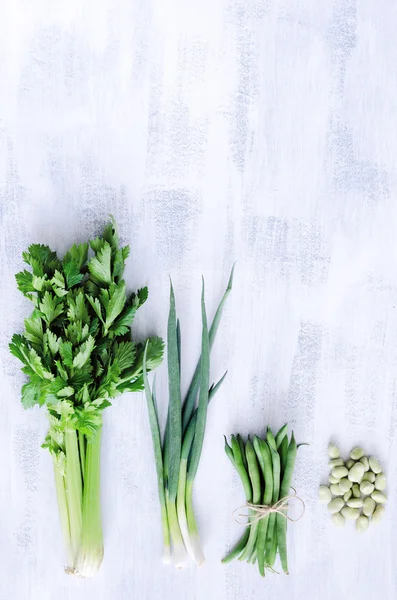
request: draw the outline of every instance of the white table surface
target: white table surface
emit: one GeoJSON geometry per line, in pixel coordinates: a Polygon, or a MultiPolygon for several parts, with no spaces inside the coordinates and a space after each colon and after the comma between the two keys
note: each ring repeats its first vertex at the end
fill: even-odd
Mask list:
{"type": "MultiPolygon", "coordinates": [[[[1,260],[0,581],[0,600],[246,600],[266,598],[270,600],[391,600],[397,593],[397,489],[396,432],[397,315],[396,84],[395,28],[397,8],[393,1],[313,0],[303,3],[285,0],[16,0],[3,3],[0,25],[0,171],[1,260]],[[126,275],[131,288],[148,284],[151,297],[136,321],[135,336],[166,333],[169,273],[174,280],[183,333],[184,388],[199,350],[201,273],[206,277],[208,310],[212,316],[234,260],[238,260],[234,287],[213,353],[212,372],[214,380],[228,368],[228,379],[210,411],[204,450],[195,487],[195,504],[208,563],[179,572],[160,563],[161,539],[154,464],[144,397],[125,395],[105,415],[101,483],[106,558],[95,580],[79,580],[62,573],[63,556],[50,457],[40,446],[46,431],[45,410],[23,411],[18,393],[23,380],[16,360],[9,356],[7,345],[12,333],[20,330],[30,307],[15,288],[14,274],[22,268],[21,253],[31,241],[47,243],[62,253],[71,244],[99,233],[110,212],[116,216],[122,240],[133,245],[126,275]],[[268,422],[276,428],[288,420],[300,441],[311,443],[300,451],[294,485],[307,504],[306,517],[289,529],[290,575],[260,578],[255,567],[237,563],[224,568],[219,561],[242,531],[231,519],[231,511],[243,501],[241,486],[223,452],[223,434],[263,432],[268,422]],[[326,446],[331,437],[347,453],[356,442],[378,456],[388,472],[390,501],[384,522],[360,538],[352,528],[337,530],[316,500],[318,484],[327,476],[326,446]]],[[[166,400],[166,366],[159,369],[162,407],[166,400]]]]}

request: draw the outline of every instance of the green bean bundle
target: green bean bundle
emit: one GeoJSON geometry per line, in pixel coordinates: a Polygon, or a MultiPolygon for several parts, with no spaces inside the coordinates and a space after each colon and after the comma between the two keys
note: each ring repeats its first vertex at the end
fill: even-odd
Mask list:
{"type": "Polygon", "coordinates": [[[225,451],[241,479],[246,497],[246,503],[249,511],[247,527],[241,539],[232,551],[221,562],[227,564],[236,558],[252,563],[257,562],[260,574],[264,576],[267,569],[273,571],[278,551],[283,572],[288,574],[287,542],[287,499],[290,495],[291,482],[298,448],[293,432],[289,440],[285,424],[275,437],[268,426],[266,439],[261,439],[255,435],[252,442],[249,438],[245,443],[240,435],[231,437],[231,446],[225,441],[225,451]]]}

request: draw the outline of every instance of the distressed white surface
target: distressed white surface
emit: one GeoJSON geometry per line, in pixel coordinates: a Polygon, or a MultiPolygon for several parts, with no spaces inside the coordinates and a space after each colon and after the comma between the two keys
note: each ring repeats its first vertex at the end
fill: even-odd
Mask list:
{"type": "MultiPolygon", "coordinates": [[[[0,173],[1,263],[0,568],[0,600],[156,600],[341,599],[391,599],[397,594],[396,383],[397,364],[396,143],[397,138],[395,29],[397,7],[392,1],[348,0],[118,0],[34,0],[4,2],[0,27],[0,173]],[[132,287],[148,283],[151,295],[134,332],[165,334],[169,274],[173,276],[184,337],[184,384],[188,379],[198,352],[200,274],[205,274],[211,315],[224,287],[232,261],[239,260],[234,288],[213,354],[213,378],[229,368],[228,381],[211,409],[203,457],[196,483],[196,506],[207,557],[206,567],[177,572],[160,563],[160,531],[154,466],[144,398],[122,397],[106,415],[103,451],[103,511],[106,556],[100,574],[92,581],[77,580],[62,574],[62,552],[50,458],[40,447],[47,428],[43,410],[23,412],[18,398],[22,375],[6,347],[12,333],[20,329],[29,308],[15,288],[13,276],[23,266],[19,254],[32,241],[47,242],[61,252],[71,243],[99,232],[109,212],[116,216],[123,240],[133,244],[127,279],[132,287]],[[259,579],[255,567],[235,563],[225,569],[219,561],[241,532],[229,514],[243,499],[241,488],[223,452],[222,434],[260,432],[268,422],[276,427],[289,420],[299,441],[311,442],[300,454],[294,484],[307,503],[307,516],[289,531],[291,575],[259,579]],[[317,486],[327,472],[325,450],[330,436],[347,451],[357,442],[378,455],[388,472],[390,501],[385,522],[359,539],[351,529],[336,531],[316,500],[317,486]]],[[[159,373],[163,388],[166,382],[164,366],[159,373]]]]}

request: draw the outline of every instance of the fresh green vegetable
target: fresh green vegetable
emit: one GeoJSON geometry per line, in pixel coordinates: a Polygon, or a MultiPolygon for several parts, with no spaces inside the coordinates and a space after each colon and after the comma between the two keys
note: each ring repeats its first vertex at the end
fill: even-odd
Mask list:
{"type": "Polygon", "coordinates": [[[345,520],[356,520],[356,531],[365,532],[368,528],[371,522],[376,522],[382,516],[383,512],[378,505],[387,503],[387,497],[379,490],[384,490],[386,486],[386,478],[378,461],[375,457],[365,457],[363,448],[357,446],[350,452],[349,459],[345,462],[340,456],[339,450],[330,443],[328,454],[332,459],[328,464],[332,471],[329,477],[330,487],[321,485],[319,489],[319,502],[328,504],[333,522],[337,525],[344,525],[345,520]]]}
{"type": "MultiPolygon", "coordinates": [[[[182,567],[186,563],[186,550],[198,565],[205,561],[199,538],[198,529],[193,508],[193,486],[203,447],[208,405],[224,381],[226,373],[217,384],[209,387],[210,369],[210,353],[219,325],[225,301],[232,288],[234,267],[229,279],[227,288],[221,300],[210,328],[207,323],[204,282],[202,287],[201,306],[202,331],[201,340],[201,355],[185,400],[181,401],[180,379],[181,375],[181,332],[176,313],[174,290],[170,284],[170,305],[167,338],[169,392],[168,415],[163,441],[161,439],[158,415],[146,372],[146,354],[143,358],[144,383],[154,450],[162,518],[164,557],[166,562],[170,562],[172,556],[175,566],[182,567]]],[[[235,462],[234,446],[227,455],[235,462]]],[[[239,450],[239,443],[235,439],[235,445],[239,450]]]]}
{"type": "MultiPolygon", "coordinates": [[[[280,506],[277,512],[268,509],[279,506],[279,502],[290,495],[291,483],[297,451],[297,447],[293,432],[290,441],[288,437],[285,424],[276,435],[268,428],[265,441],[254,435],[252,444],[249,438],[245,443],[240,436],[231,436],[231,448],[225,439],[225,452],[236,469],[243,484],[248,510],[248,522],[247,527],[241,539],[234,549],[221,562],[226,564],[237,558],[252,563],[257,562],[260,574],[264,577],[266,569],[273,571],[278,550],[283,571],[288,574],[287,547],[287,507],[280,506]]],[[[331,493],[324,485],[321,494],[324,502],[331,500],[331,493]]]]}
{"type": "Polygon", "coordinates": [[[132,294],[127,294],[123,273],[129,247],[120,247],[113,220],[105,229],[102,236],[85,243],[72,246],[61,260],[48,246],[34,244],[22,255],[29,268],[16,275],[18,288],[34,305],[33,313],[25,321],[25,333],[13,335],[10,350],[24,365],[22,370],[29,380],[22,386],[22,405],[27,409],[35,405],[46,406],[50,427],[43,447],[48,448],[53,457],[55,481],[61,524],[68,561],[67,571],[86,576],[92,576],[100,566],[103,555],[103,545],[100,500],[100,460],[102,413],[114,397],[126,391],[143,390],[143,361],[144,349],[146,371],[153,369],[162,362],[163,344],[161,338],[149,338],[144,345],[133,342],[130,336],[131,326],[136,312],[147,299],[148,289],[143,288],[132,294]]]}

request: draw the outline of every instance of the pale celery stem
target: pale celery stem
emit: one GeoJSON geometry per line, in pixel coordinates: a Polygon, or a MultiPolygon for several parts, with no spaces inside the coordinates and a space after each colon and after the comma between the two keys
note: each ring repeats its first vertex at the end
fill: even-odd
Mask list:
{"type": "Polygon", "coordinates": [[[69,518],[69,513],[65,483],[65,477],[57,465],[56,459],[54,456],[54,474],[57,498],[59,514],[67,561],[67,566],[69,569],[73,568],[74,562],[74,558],[71,546],[71,540],[69,518]]]}
{"type": "Polygon", "coordinates": [[[82,535],[80,547],[77,559],[77,570],[82,577],[90,577],[96,573],[102,563],[104,550],[103,545],[100,493],[100,465],[101,443],[101,429],[96,434],[93,440],[87,440],[86,449],[85,476],[85,481],[83,497],[83,507],[82,512],[83,518],[82,535]]]}
{"type": "Polygon", "coordinates": [[[85,438],[84,434],[80,431],[79,432],[79,443],[80,459],[82,478],[84,484],[85,470],[85,453],[86,455],[85,448],[85,438]]]}
{"type": "Polygon", "coordinates": [[[68,425],[65,431],[66,476],[66,494],[69,510],[69,519],[71,539],[71,547],[74,559],[75,561],[81,540],[82,522],[82,480],[77,435],[76,429],[68,425]]]}

